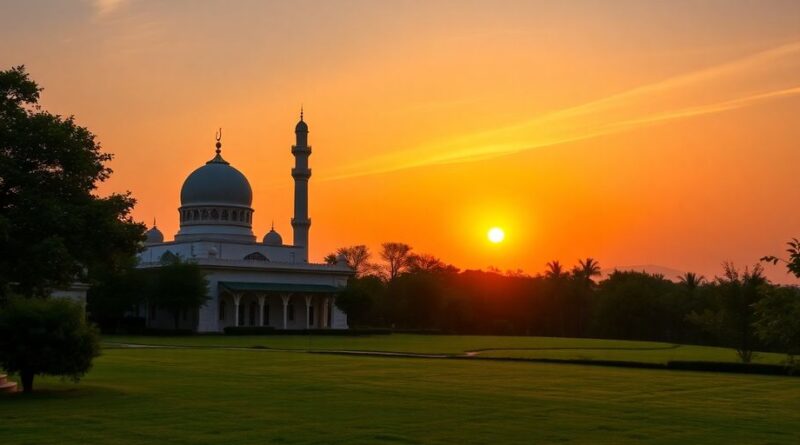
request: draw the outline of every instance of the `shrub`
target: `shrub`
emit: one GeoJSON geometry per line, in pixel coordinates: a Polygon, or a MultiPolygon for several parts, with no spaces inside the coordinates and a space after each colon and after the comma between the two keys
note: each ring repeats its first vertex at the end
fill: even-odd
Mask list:
{"type": "Polygon", "coordinates": [[[86,322],[83,306],[64,299],[32,299],[12,298],[0,311],[0,365],[10,372],[19,373],[24,392],[28,393],[33,390],[34,375],[56,375],[68,377],[77,382],[90,369],[94,358],[99,355],[99,339],[97,329],[86,322]]]}

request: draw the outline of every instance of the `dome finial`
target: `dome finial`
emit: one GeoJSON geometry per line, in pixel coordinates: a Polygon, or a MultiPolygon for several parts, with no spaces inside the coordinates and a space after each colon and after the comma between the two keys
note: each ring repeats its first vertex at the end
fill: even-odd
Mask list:
{"type": "Polygon", "coordinates": [[[271,226],[271,230],[274,231],[274,220],[273,218],[271,226]]]}
{"type": "Polygon", "coordinates": [[[157,227],[156,218],[154,217],[153,227],[155,227],[153,228],[157,227]]]}
{"type": "Polygon", "coordinates": [[[302,103],[301,105],[301,109],[300,118],[301,123],[303,120],[304,112],[302,103]]]}
{"type": "Polygon", "coordinates": [[[216,134],[216,145],[215,143],[216,149],[216,154],[220,156],[221,150],[222,143],[221,145],[222,130],[220,127],[218,131],[216,134]]]}

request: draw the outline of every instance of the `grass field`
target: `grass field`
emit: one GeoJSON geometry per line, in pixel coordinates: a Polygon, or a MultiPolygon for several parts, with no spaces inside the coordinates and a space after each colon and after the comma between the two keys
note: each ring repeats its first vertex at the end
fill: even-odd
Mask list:
{"type": "Polygon", "coordinates": [[[37,394],[0,397],[0,444],[119,444],[380,443],[386,444],[627,443],[794,443],[800,434],[800,382],[796,378],[579,366],[575,365],[410,358],[358,357],[258,349],[232,350],[207,346],[265,346],[292,349],[344,349],[395,350],[409,352],[462,353],[466,350],[508,347],[606,347],[606,351],[661,355],[660,349],[630,349],[643,346],[637,342],[492,337],[394,336],[359,337],[255,337],[111,338],[107,341],[134,343],[185,343],[199,348],[107,348],[81,384],[38,378],[37,394]]]}
{"type": "MultiPolygon", "coordinates": [[[[472,352],[487,357],[586,359],[634,361],[653,363],[665,363],[671,360],[698,360],[728,362],[738,362],[738,357],[732,349],[651,342],[588,339],[533,337],[462,336],[394,334],[356,337],[332,336],[200,336],[168,337],[135,337],[109,336],[104,338],[109,346],[118,343],[158,345],[174,345],[200,347],[258,347],[295,350],[349,350],[461,355],[472,352]]],[[[786,357],[780,354],[760,353],[753,358],[756,363],[781,363],[786,357]]]]}

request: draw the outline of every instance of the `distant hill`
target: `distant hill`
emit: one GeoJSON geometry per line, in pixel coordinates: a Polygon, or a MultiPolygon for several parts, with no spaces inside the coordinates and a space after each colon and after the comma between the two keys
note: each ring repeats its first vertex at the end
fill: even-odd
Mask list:
{"type": "Polygon", "coordinates": [[[633,265],[629,266],[617,266],[610,268],[603,268],[601,271],[601,279],[607,278],[610,274],[616,270],[621,271],[630,271],[645,272],[649,274],[658,274],[662,275],[667,279],[674,281],[677,281],[678,277],[686,273],[685,271],[657,265],[633,265]]]}

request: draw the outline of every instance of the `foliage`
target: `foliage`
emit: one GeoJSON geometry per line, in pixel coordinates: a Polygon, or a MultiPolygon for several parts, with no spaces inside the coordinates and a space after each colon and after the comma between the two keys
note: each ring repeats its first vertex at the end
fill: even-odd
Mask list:
{"type": "Polygon", "coordinates": [[[46,295],[50,288],[64,286],[76,280],[89,281],[100,269],[114,269],[136,253],[143,239],[144,225],[133,222],[130,212],[135,202],[130,194],[115,194],[102,198],[94,194],[98,183],[107,180],[112,172],[106,165],[113,156],[104,152],[90,131],[76,124],[73,117],[62,118],[42,110],[39,105],[40,89],[21,66],[0,72],[0,249],[4,254],[0,256],[0,293],[8,293],[13,282],[14,291],[24,296],[46,295]]]}
{"type": "Polygon", "coordinates": [[[168,311],[172,314],[175,328],[178,328],[180,312],[187,310],[195,310],[204,304],[208,299],[208,282],[202,269],[196,264],[177,259],[173,262],[159,267],[143,270],[147,281],[146,297],[148,304],[153,304],[168,311]]]}
{"type": "Polygon", "coordinates": [[[392,281],[408,269],[412,261],[411,246],[405,243],[393,242],[382,243],[382,249],[379,255],[385,263],[383,272],[385,277],[388,281],[392,281]]]}
{"type": "Polygon", "coordinates": [[[30,393],[33,389],[33,380],[35,375],[56,375],[69,377],[76,381],[90,369],[93,359],[99,355],[99,338],[96,329],[88,324],[85,319],[82,306],[64,299],[24,299],[16,297],[9,300],[5,306],[0,309],[0,365],[8,371],[20,374],[24,391],[30,393]]]}
{"type": "Polygon", "coordinates": [[[789,358],[789,362],[794,364],[795,358],[800,352],[800,289],[793,287],[774,287],[765,289],[765,296],[755,304],[755,331],[758,337],[766,344],[786,353],[789,358]]]}
{"type": "Polygon", "coordinates": [[[347,314],[349,326],[362,326],[369,325],[369,313],[375,304],[382,292],[382,283],[380,279],[374,276],[367,276],[360,278],[355,276],[349,280],[347,286],[336,298],[336,306],[347,314]]]}
{"type": "Polygon", "coordinates": [[[377,266],[370,262],[371,254],[368,247],[364,245],[353,245],[355,246],[342,247],[325,257],[325,262],[329,264],[335,264],[340,256],[344,258],[348,266],[355,271],[357,277],[375,273],[377,270],[377,266]]]}
{"type": "Polygon", "coordinates": [[[743,363],[750,363],[754,350],[758,345],[754,330],[754,323],[755,319],[754,308],[763,295],[767,281],[763,274],[763,268],[757,264],[750,270],[746,268],[742,274],[730,263],[724,263],[724,275],[716,280],[714,304],[702,312],[694,312],[689,315],[690,320],[716,337],[717,341],[736,350],[743,363]]]}
{"type": "Polygon", "coordinates": [[[786,264],[787,272],[792,274],[796,277],[800,278],[800,240],[794,238],[787,243],[788,247],[786,251],[789,254],[788,259],[784,259],[774,256],[766,256],[760,259],[762,261],[772,263],[773,265],[782,262],[786,264]]]}

